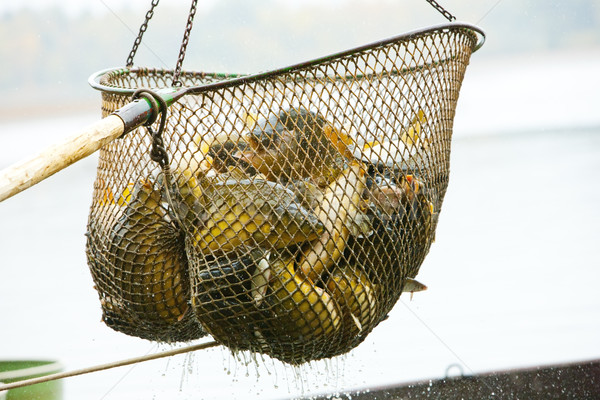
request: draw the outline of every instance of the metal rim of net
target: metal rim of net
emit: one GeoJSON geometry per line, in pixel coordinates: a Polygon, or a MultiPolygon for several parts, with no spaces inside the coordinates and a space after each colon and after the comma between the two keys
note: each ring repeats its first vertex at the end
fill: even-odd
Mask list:
{"type": "MultiPolygon", "coordinates": [[[[276,76],[298,70],[313,67],[323,62],[337,59],[363,51],[401,41],[408,41],[437,31],[452,30],[464,30],[473,33],[477,38],[472,49],[472,54],[480,49],[485,42],[486,37],[484,31],[475,25],[461,22],[452,22],[415,30],[385,39],[308,61],[256,74],[218,73],[182,71],[182,76],[197,76],[202,78],[209,77],[218,81],[214,83],[192,87],[185,87],[177,90],[178,95],[195,94],[202,92],[276,76]]],[[[132,95],[137,89],[112,86],[103,83],[103,78],[108,74],[123,74],[139,71],[144,74],[165,73],[170,70],[148,68],[130,67],[117,67],[101,70],[91,75],[88,80],[91,87],[105,93],[125,95],[132,95]]]]}

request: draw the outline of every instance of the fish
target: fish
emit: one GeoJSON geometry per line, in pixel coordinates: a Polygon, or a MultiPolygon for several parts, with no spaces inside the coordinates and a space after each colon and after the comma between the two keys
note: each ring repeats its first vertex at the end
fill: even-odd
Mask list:
{"type": "Polygon", "coordinates": [[[427,290],[428,287],[420,282],[414,279],[410,278],[405,278],[403,284],[402,289],[402,293],[410,293],[410,298],[412,301],[413,295],[414,293],[422,291],[427,290]]]}
{"type": "Polygon", "coordinates": [[[249,177],[258,174],[254,166],[239,156],[240,153],[248,150],[249,146],[241,137],[237,141],[229,140],[222,143],[217,142],[213,143],[209,146],[207,154],[211,157],[213,170],[221,173],[228,172],[233,168],[243,171],[249,177]]]}
{"type": "Polygon", "coordinates": [[[262,250],[257,249],[244,253],[229,253],[215,257],[206,257],[193,266],[196,270],[192,277],[192,305],[194,313],[205,329],[216,340],[234,349],[243,350],[252,348],[255,327],[264,319],[264,313],[259,307],[262,301],[256,296],[266,285],[264,277],[264,265],[267,254],[262,250]]]}
{"type": "Polygon", "coordinates": [[[337,334],[342,322],[341,309],[327,288],[319,287],[295,272],[295,258],[288,249],[271,252],[258,249],[242,254],[230,253],[213,259],[207,258],[193,278],[192,306],[195,314],[204,327],[216,340],[234,350],[248,350],[264,353],[288,363],[297,364],[316,358],[321,354],[327,354],[331,341],[337,334]],[[312,354],[319,346],[323,348],[320,353],[312,354]],[[305,347],[310,350],[301,352],[305,347]]]}
{"type": "Polygon", "coordinates": [[[296,196],[296,201],[308,209],[316,210],[322,202],[324,193],[322,189],[311,180],[307,178],[299,180],[292,181],[287,184],[286,187],[294,192],[296,196]]]}
{"type": "Polygon", "coordinates": [[[347,265],[336,268],[331,274],[326,285],[329,291],[340,305],[342,311],[343,325],[347,336],[350,338],[360,335],[365,335],[378,321],[378,309],[376,299],[377,298],[376,287],[362,268],[356,265],[347,265]]]}
{"type": "Polygon", "coordinates": [[[401,141],[410,147],[412,146],[416,146],[422,149],[426,149],[430,145],[430,140],[424,136],[423,128],[428,123],[425,113],[422,109],[418,109],[416,114],[411,121],[411,124],[405,129],[400,138],[401,141]]]}
{"type": "MultiPolygon", "coordinates": [[[[318,212],[322,205],[324,199],[325,191],[309,180],[305,179],[291,182],[285,186],[296,193],[296,200],[306,208],[318,212]]],[[[372,227],[369,219],[364,212],[358,212],[349,219],[347,226],[351,235],[356,236],[364,235],[365,236],[369,236],[372,232],[372,227]]],[[[359,208],[361,211],[367,207],[360,201],[359,208]]]]}
{"type": "Polygon", "coordinates": [[[249,163],[270,180],[277,181],[285,181],[296,180],[310,177],[322,183],[328,183],[340,170],[339,166],[343,159],[352,155],[348,148],[349,138],[339,130],[335,128],[319,114],[301,107],[283,110],[277,114],[270,115],[268,119],[259,119],[250,133],[244,137],[249,146],[247,150],[239,152],[239,158],[249,163]]]}
{"type": "Polygon", "coordinates": [[[214,143],[216,139],[212,138],[210,142],[203,139],[198,133],[193,139],[185,144],[185,148],[173,161],[177,160],[176,164],[170,166],[170,170],[183,171],[187,171],[192,175],[199,178],[207,176],[214,171],[215,165],[219,164],[218,160],[216,160],[214,152],[211,152],[211,143],[214,143]]]}
{"type": "Polygon", "coordinates": [[[318,217],[324,227],[324,233],[317,239],[312,241],[305,250],[299,263],[299,270],[304,276],[313,281],[317,281],[323,273],[341,257],[343,253],[356,217],[360,212],[359,207],[366,182],[364,166],[356,161],[344,171],[340,175],[325,191],[321,202],[321,206],[317,211],[318,217]]]}
{"type": "Polygon", "coordinates": [[[90,267],[100,298],[103,311],[103,320],[109,327],[129,335],[162,342],[186,341],[202,337],[206,333],[192,315],[189,305],[190,289],[188,279],[188,268],[182,233],[172,222],[164,205],[161,192],[150,179],[144,178],[128,185],[112,206],[122,208],[120,216],[108,233],[107,240],[100,238],[91,224],[87,236],[86,250],[90,267]]]}
{"type": "Polygon", "coordinates": [[[167,206],[171,219],[187,234],[193,230],[199,223],[200,219],[204,214],[205,208],[201,201],[209,185],[209,180],[202,174],[199,175],[194,171],[190,169],[177,169],[173,171],[162,171],[158,176],[157,181],[162,190],[162,197],[167,206]]]}
{"type": "Polygon", "coordinates": [[[260,247],[266,249],[278,249],[295,244],[310,241],[318,237],[323,231],[323,224],[311,211],[304,208],[296,202],[294,193],[277,183],[259,179],[243,180],[239,181],[235,179],[208,185],[202,198],[202,216],[192,236],[193,246],[201,254],[211,254],[215,252],[229,252],[237,250],[241,247],[260,247]]]}
{"type": "Polygon", "coordinates": [[[402,175],[395,177],[390,174],[375,172],[367,182],[367,207],[366,214],[372,224],[373,232],[369,237],[354,237],[350,238],[345,257],[350,265],[361,265],[371,278],[374,285],[379,285],[382,298],[396,299],[403,290],[408,292],[417,291],[411,280],[415,277],[432,241],[435,219],[437,215],[433,202],[429,200],[432,192],[424,180],[413,175],[402,175]]]}
{"type": "Polygon", "coordinates": [[[341,322],[341,313],[339,306],[330,293],[324,288],[318,286],[308,279],[306,279],[296,272],[294,258],[276,258],[271,261],[272,278],[271,285],[272,295],[268,297],[275,310],[277,316],[276,321],[280,330],[286,331],[282,337],[301,339],[303,343],[308,343],[313,340],[320,339],[331,335],[339,329],[341,322]]]}

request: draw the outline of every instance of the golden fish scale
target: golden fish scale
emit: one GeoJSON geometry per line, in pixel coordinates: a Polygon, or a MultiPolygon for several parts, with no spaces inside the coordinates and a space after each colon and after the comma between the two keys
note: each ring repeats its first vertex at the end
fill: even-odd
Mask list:
{"type": "Polygon", "coordinates": [[[307,210],[296,204],[294,195],[279,185],[273,185],[260,180],[244,182],[231,182],[213,185],[206,190],[204,217],[202,226],[193,230],[193,246],[201,253],[209,255],[215,252],[230,252],[240,248],[249,247],[281,248],[297,243],[314,239],[322,230],[322,224],[307,210]]]}
{"type": "Polygon", "coordinates": [[[183,271],[182,264],[185,264],[185,254],[181,247],[173,237],[178,235],[173,228],[161,218],[156,209],[147,209],[144,205],[144,200],[139,198],[139,202],[131,203],[130,208],[123,219],[119,221],[113,232],[111,247],[115,249],[114,256],[115,267],[118,272],[115,277],[123,283],[122,292],[126,300],[146,311],[156,310],[161,318],[168,323],[174,323],[187,311],[187,299],[184,295],[179,279],[175,282],[174,276],[179,276],[183,271]],[[160,295],[161,301],[157,300],[156,295],[160,295]]]}
{"type": "Polygon", "coordinates": [[[343,315],[343,326],[346,335],[352,338],[360,334],[364,334],[372,328],[376,322],[376,289],[364,271],[358,268],[354,268],[347,266],[335,270],[332,274],[327,283],[327,287],[341,307],[343,315]]]}
{"type": "Polygon", "coordinates": [[[104,299],[103,308],[105,322],[114,328],[128,334],[154,340],[170,342],[188,340],[203,336],[203,332],[188,309],[189,291],[187,261],[181,236],[174,226],[165,219],[166,211],[160,207],[160,193],[152,188],[149,182],[138,183],[120,218],[110,231],[106,257],[101,262],[100,268],[110,272],[110,282],[97,282],[97,286],[113,285],[109,292],[113,294],[104,299]]]}
{"type": "Polygon", "coordinates": [[[277,300],[275,307],[276,313],[280,314],[279,322],[288,326],[295,335],[301,335],[306,341],[332,334],[340,325],[340,312],[331,295],[321,288],[316,287],[308,281],[296,274],[293,265],[293,261],[284,266],[282,261],[278,260],[273,264],[273,269],[278,270],[277,277],[272,284],[274,296],[277,300]]]}

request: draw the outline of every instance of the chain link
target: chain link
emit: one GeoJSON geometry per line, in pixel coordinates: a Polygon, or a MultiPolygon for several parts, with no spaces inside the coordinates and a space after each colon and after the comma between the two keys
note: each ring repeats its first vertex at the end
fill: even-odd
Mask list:
{"type": "Polygon", "coordinates": [[[425,0],[431,5],[447,19],[451,22],[456,20],[456,17],[440,5],[437,1],[433,0],[425,0]]]}
{"type": "Polygon", "coordinates": [[[169,164],[169,160],[167,152],[164,146],[164,143],[162,138],[162,134],[161,130],[155,131],[150,126],[146,126],[146,127],[152,138],[152,146],[150,152],[150,158],[161,166],[162,169],[166,169],[169,164]]]}
{"type": "Polygon", "coordinates": [[[179,80],[184,59],[189,39],[193,24],[193,20],[196,12],[197,4],[197,0],[192,0],[191,8],[190,9],[186,26],[176,66],[174,72],[172,86],[177,86],[178,87],[182,85],[181,81],[179,80]]]}
{"type": "MultiPolygon", "coordinates": [[[[178,58],[174,72],[172,86],[181,86],[182,84],[180,80],[181,69],[183,64],[189,39],[193,25],[193,21],[197,7],[197,0],[192,0],[191,6],[178,58]]],[[[152,0],[150,9],[146,13],[144,21],[140,27],[139,33],[135,40],[126,62],[126,66],[129,67],[133,66],[133,62],[135,55],[142,40],[143,35],[147,29],[149,22],[153,16],[155,7],[159,4],[159,0],[152,0]]],[[[448,11],[435,0],[426,0],[427,2],[451,22],[456,20],[456,17],[448,11]]]]}
{"type": "Polygon", "coordinates": [[[162,136],[165,129],[168,107],[164,99],[156,92],[150,89],[145,88],[141,88],[136,90],[132,96],[131,101],[135,100],[139,98],[144,98],[150,103],[151,109],[151,115],[144,125],[151,136],[152,140],[152,146],[150,152],[150,158],[161,166],[162,169],[168,168],[169,162],[168,154],[165,148],[162,136]],[[159,115],[161,116],[158,130],[154,131],[152,128],[152,124],[156,121],[159,115]]]}
{"type": "Polygon", "coordinates": [[[129,67],[133,66],[134,58],[138,48],[141,43],[143,35],[147,29],[149,21],[153,17],[155,8],[158,4],[160,0],[152,0],[151,6],[149,10],[148,10],[146,14],[145,19],[140,28],[138,35],[135,40],[129,55],[126,62],[126,66],[129,67]]]}

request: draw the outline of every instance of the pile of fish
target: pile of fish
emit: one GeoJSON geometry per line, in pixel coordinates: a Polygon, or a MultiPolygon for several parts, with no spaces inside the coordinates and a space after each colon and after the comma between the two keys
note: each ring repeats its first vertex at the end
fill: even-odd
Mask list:
{"type": "Polygon", "coordinates": [[[318,113],[301,108],[289,108],[262,119],[248,118],[245,132],[235,138],[195,137],[192,156],[181,158],[176,166],[155,176],[145,176],[130,184],[118,197],[114,195],[108,185],[98,185],[96,195],[101,198],[97,213],[105,216],[89,222],[87,256],[101,301],[104,322],[115,330],[143,338],[167,342],[192,340],[207,334],[232,349],[256,351],[293,364],[342,354],[357,346],[376,325],[385,318],[402,292],[422,291],[425,287],[414,279],[434,236],[436,193],[417,172],[427,168],[427,142],[421,132],[426,121],[421,110],[396,138],[359,138],[348,135],[318,113]]]}

